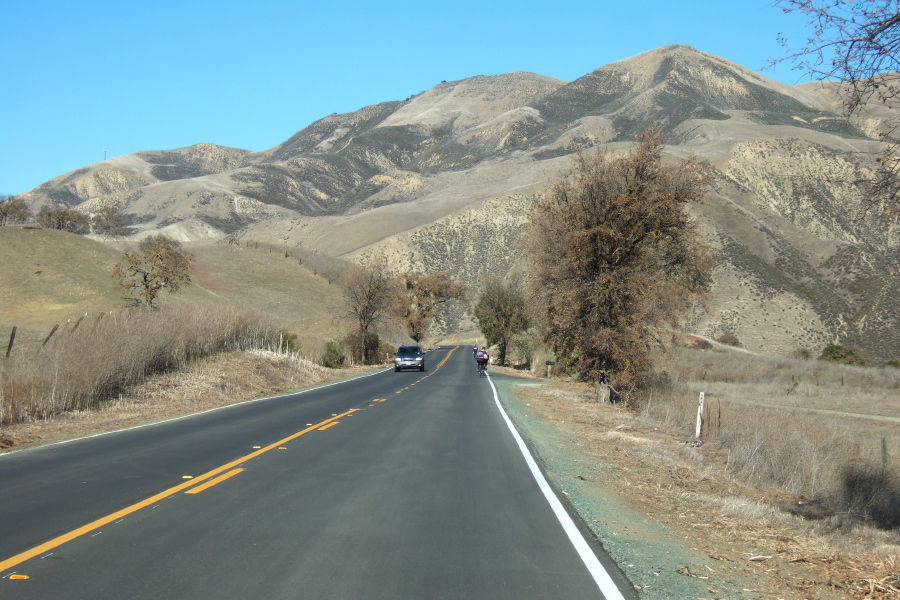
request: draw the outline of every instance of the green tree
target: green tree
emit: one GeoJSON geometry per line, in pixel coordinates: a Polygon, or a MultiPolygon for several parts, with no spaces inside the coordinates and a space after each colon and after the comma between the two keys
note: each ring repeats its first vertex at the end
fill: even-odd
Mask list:
{"type": "Polygon", "coordinates": [[[661,341],[658,326],[676,326],[691,299],[702,297],[709,284],[712,262],[711,255],[699,241],[694,225],[685,209],[689,203],[700,200],[707,189],[700,165],[690,159],[669,165],[663,164],[661,133],[653,127],[641,135],[634,150],[627,155],[579,154],[571,172],[550,187],[537,206],[524,242],[534,263],[530,297],[543,322],[545,342],[553,349],[562,368],[585,379],[598,381],[605,376],[613,376],[619,385],[629,385],[650,368],[650,344],[661,341]]]}
{"type": "Polygon", "coordinates": [[[15,196],[0,195],[0,226],[12,225],[26,220],[34,216],[28,208],[23,200],[15,196]]]}
{"type": "Polygon", "coordinates": [[[371,364],[378,359],[379,340],[376,333],[373,329],[377,323],[386,317],[397,294],[396,283],[382,268],[374,266],[365,266],[356,268],[349,272],[342,282],[344,291],[345,315],[356,322],[357,329],[348,341],[358,345],[350,351],[362,357],[365,364],[371,364]]]}
{"type": "Polygon", "coordinates": [[[866,362],[865,358],[852,349],[839,345],[830,345],[824,349],[818,359],[821,360],[843,364],[861,366],[865,366],[866,362]]]}
{"type": "Polygon", "coordinates": [[[787,60],[816,80],[838,80],[843,84],[839,89],[845,113],[848,117],[863,113],[871,106],[879,106],[894,110],[878,112],[882,115],[889,114],[882,121],[881,137],[888,143],[880,158],[875,179],[859,182],[868,188],[869,207],[883,203],[883,210],[890,215],[900,213],[900,147],[897,142],[900,123],[896,110],[900,105],[900,61],[896,52],[900,45],[900,15],[897,0],[779,0],[775,3],[787,13],[797,13],[807,18],[815,33],[799,47],[783,36],[779,39],[786,50],[786,56],[770,61],[775,64],[787,60]]]}
{"type": "Polygon", "coordinates": [[[339,368],[343,366],[345,359],[345,345],[343,341],[337,340],[327,341],[322,359],[324,367],[331,368],[339,368]]]}
{"type": "Polygon", "coordinates": [[[90,218],[85,214],[77,210],[64,206],[45,206],[39,212],[36,218],[36,222],[38,226],[48,229],[53,229],[66,231],[77,234],[83,235],[90,232],[90,218]]]}
{"type": "Polygon", "coordinates": [[[161,234],[149,236],[141,240],[136,251],[129,248],[123,251],[122,261],[114,266],[112,276],[118,280],[117,287],[129,294],[137,293],[148,308],[152,309],[157,298],[165,290],[175,293],[184,285],[189,285],[191,281],[190,272],[192,268],[193,255],[185,250],[180,242],[161,234]]]}
{"type": "Polygon", "coordinates": [[[460,299],[465,295],[466,286],[462,283],[451,280],[448,273],[444,272],[429,274],[410,272],[401,276],[401,292],[397,301],[397,312],[410,337],[418,343],[425,339],[427,330],[433,323],[440,305],[452,299],[460,299]]]}
{"type": "Polygon", "coordinates": [[[489,345],[498,345],[498,360],[500,365],[505,365],[508,347],[514,335],[527,329],[530,325],[530,319],[526,303],[525,293],[517,281],[505,281],[497,277],[488,277],[485,281],[480,295],[474,307],[474,313],[479,323],[480,328],[489,345]]]}

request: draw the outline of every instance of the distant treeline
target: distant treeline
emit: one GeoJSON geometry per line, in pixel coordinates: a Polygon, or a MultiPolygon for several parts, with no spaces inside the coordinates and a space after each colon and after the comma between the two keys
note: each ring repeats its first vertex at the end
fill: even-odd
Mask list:
{"type": "Polygon", "coordinates": [[[295,246],[250,240],[239,241],[234,238],[228,238],[228,243],[235,245],[241,245],[248,248],[280,254],[284,257],[294,259],[299,264],[310,270],[313,274],[324,278],[331,284],[335,283],[345,276],[352,266],[349,261],[295,246]]]}

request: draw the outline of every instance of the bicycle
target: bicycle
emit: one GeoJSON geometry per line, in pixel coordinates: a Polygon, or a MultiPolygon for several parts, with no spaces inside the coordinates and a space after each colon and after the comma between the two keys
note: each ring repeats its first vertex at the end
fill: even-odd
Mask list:
{"type": "Polygon", "coordinates": [[[487,376],[487,365],[486,361],[482,362],[483,361],[478,361],[477,364],[477,369],[479,376],[479,377],[483,377],[487,376]]]}

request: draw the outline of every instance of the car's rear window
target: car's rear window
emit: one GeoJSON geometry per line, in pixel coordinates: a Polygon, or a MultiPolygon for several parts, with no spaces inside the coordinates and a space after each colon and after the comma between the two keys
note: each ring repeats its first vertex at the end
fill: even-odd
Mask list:
{"type": "Polygon", "coordinates": [[[398,354],[419,354],[421,351],[418,346],[401,346],[399,349],[398,354]]]}

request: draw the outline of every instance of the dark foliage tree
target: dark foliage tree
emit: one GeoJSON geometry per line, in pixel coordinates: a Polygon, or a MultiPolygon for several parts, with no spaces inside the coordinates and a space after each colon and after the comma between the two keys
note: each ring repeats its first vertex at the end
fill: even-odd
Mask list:
{"type": "Polygon", "coordinates": [[[452,299],[460,299],[464,296],[466,288],[464,284],[452,280],[446,272],[428,274],[410,272],[401,276],[401,292],[396,303],[398,316],[404,325],[410,337],[418,343],[425,339],[427,330],[433,323],[440,305],[452,299]]]}
{"type": "Polygon", "coordinates": [[[148,308],[154,308],[154,302],[163,291],[176,292],[183,286],[191,283],[190,271],[192,267],[193,255],[185,250],[180,242],[159,233],[140,240],[137,250],[127,249],[123,251],[122,261],[114,266],[112,276],[118,280],[117,287],[129,294],[137,293],[148,308]]]}
{"type": "Polygon", "coordinates": [[[497,277],[488,277],[485,281],[480,295],[473,309],[481,330],[490,346],[497,345],[498,363],[505,366],[508,347],[514,335],[528,329],[530,322],[529,312],[527,307],[525,293],[517,281],[505,281],[497,277]]]}
{"type": "MultiPolygon", "coordinates": [[[[871,107],[879,105],[894,109],[900,108],[900,63],[897,52],[900,47],[900,16],[897,0],[778,0],[777,4],[786,12],[802,14],[813,28],[813,34],[800,48],[792,47],[790,41],[783,37],[779,40],[786,49],[786,55],[771,62],[789,61],[816,80],[837,80],[842,82],[843,106],[847,116],[863,114],[871,107]]],[[[883,212],[896,215],[900,209],[900,130],[900,119],[894,117],[884,122],[883,139],[889,144],[881,156],[875,179],[861,183],[867,190],[867,208],[880,207],[883,212]]]]}
{"type": "Polygon", "coordinates": [[[396,282],[380,267],[368,266],[355,268],[344,278],[343,283],[346,316],[356,321],[357,331],[347,342],[355,341],[361,346],[357,349],[351,348],[351,353],[357,353],[362,356],[364,364],[371,364],[377,360],[379,343],[374,326],[388,315],[393,306],[393,302],[397,295],[396,282]]]}
{"type": "Polygon", "coordinates": [[[63,206],[46,206],[39,211],[36,218],[36,222],[38,226],[48,229],[55,229],[83,235],[90,232],[90,218],[85,214],[77,210],[63,206]]]}
{"type": "Polygon", "coordinates": [[[662,340],[657,326],[675,326],[690,300],[702,296],[708,286],[712,263],[711,255],[698,240],[695,228],[685,209],[687,204],[701,199],[707,187],[700,165],[689,159],[672,165],[663,164],[661,135],[655,127],[640,135],[635,150],[627,155],[579,154],[572,172],[552,186],[537,207],[524,242],[534,262],[530,296],[541,317],[546,342],[553,349],[562,368],[587,380],[613,376],[619,385],[629,385],[649,369],[651,343],[662,340]]]}
{"type": "Polygon", "coordinates": [[[34,215],[28,208],[23,200],[15,196],[0,195],[0,226],[14,225],[30,218],[34,215]]]}
{"type": "Polygon", "coordinates": [[[115,238],[125,237],[134,233],[134,229],[130,227],[131,223],[131,216],[121,212],[117,206],[111,204],[102,206],[91,218],[91,228],[92,232],[104,237],[115,238]]]}
{"type": "Polygon", "coordinates": [[[837,345],[830,345],[824,349],[819,358],[821,360],[850,365],[865,366],[867,362],[864,357],[852,349],[837,345]]]}

